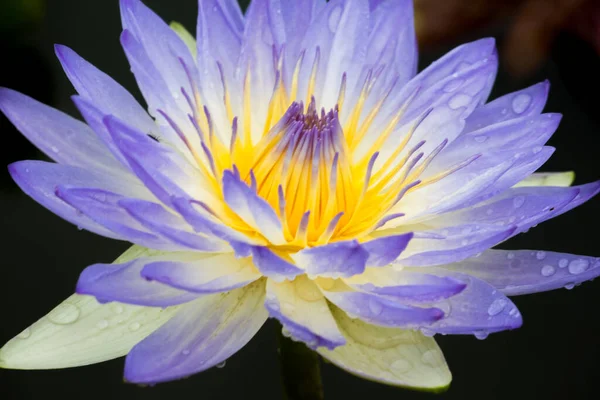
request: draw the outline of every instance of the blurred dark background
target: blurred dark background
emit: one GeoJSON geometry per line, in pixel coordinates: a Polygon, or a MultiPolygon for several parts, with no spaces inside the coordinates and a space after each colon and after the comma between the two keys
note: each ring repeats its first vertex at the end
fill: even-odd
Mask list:
{"type": "MultiPolygon", "coordinates": [[[[549,144],[559,149],[542,170],[547,171],[576,170],[578,184],[600,179],[598,140],[600,121],[598,95],[600,87],[600,9],[598,1],[572,0],[416,0],[417,25],[421,46],[421,68],[460,43],[489,35],[497,37],[502,63],[493,98],[548,78],[552,84],[547,111],[564,113],[564,120],[549,144]]],[[[438,395],[407,391],[360,380],[328,364],[323,365],[326,399],[394,398],[411,399],[504,399],[508,398],[593,399],[600,378],[600,283],[587,283],[571,291],[566,290],[515,298],[526,322],[520,330],[492,335],[482,342],[470,336],[439,337],[455,380],[448,392],[438,395]]],[[[76,116],[70,97],[74,92],[53,54],[53,43],[67,44],[134,93],[140,95],[118,42],[120,28],[118,0],[0,0],[0,86],[13,88],[76,116]]],[[[81,231],[42,208],[20,192],[3,167],[0,173],[0,197],[2,248],[0,301],[3,316],[0,331],[0,345],[6,342],[71,294],[80,271],[88,264],[111,261],[129,246],[81,231]]],[[[225,368],[206,371],[185,380],[146,388],[121,383],[123,359],[75,369],[47,371],[22,371],[0,370],[0,391],[2,399],[39,399],[47,396],[64,400],[193,398],[210,399],[282,399],[275,344],[275,325],[270,321],[244,349],[227,361],[225,368]]],[[[583,206],[510,241],[503,247],[542,249],[599,256],[600,199],[594,199],[583,206]]],[[[23,159],[44,158],[4,117],[0,115],[1,165],[23,159]]],[[[196,0],[145,0],[165,21],[177,20],[194,32],[196,0]]]]}

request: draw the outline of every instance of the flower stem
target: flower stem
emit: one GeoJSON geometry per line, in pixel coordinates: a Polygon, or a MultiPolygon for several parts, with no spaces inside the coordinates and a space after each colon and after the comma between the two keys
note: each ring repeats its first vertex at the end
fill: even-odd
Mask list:
{"type": "Polygon", "coordinates": [[[323,388],[320,371],[320,362],[318,354],[310,349],[303,342],[296,342],[283,335],[282,328],[278,323],[277,327],[278,337],[278,351],[284,390],[284,400],[324,400],[323,388]]]}

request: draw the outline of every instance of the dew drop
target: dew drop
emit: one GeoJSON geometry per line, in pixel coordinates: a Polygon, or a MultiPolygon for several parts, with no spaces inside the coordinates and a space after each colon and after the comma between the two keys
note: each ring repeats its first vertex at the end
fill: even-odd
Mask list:
{"type": "Polygon", "coordinates": [[[342,12],[342,6],[338,6],[332,10],[328,20],[328,24],[329,28],[332,33],[335,33],[338,27],[340,20],[342,12]]]}
{"type": "Polygon", "coordinates": [[[465,94],[460,94],[460,93],[455,95],[450,99],[448,103],[449,107],[455,110],[466,106],[470,103],[471,99],[471,97],[465,94]]]}
{"type": "Polygon", "coordinates": [[[518,196],[513,199],[513,204],[514,208],[519,208],[524,205],[525,200],[526,199],[522,196],[518,196]]]}
{"type": "Polygon", "coordinates": [[[405,372],[411,369],[412,366],[410,362],[406,360],[402,359],[397,359],[399,360],[396,360],[390,365],[392,369],[398,372],[405,372]]]}
{"type": "Polygon", "coordinates": [[[543,149],[543,147],[541,146],[537,146],[533,149],[533,153],[536,154],[540,153],[543,149]]]}
{"type": "Polygon", "coordinates": [[[51,146],[51,150],[55,153],[58,154],[60,152],[58,148],[55,146],[51,146]]]}
{"type": "Polygon", "coordinates": [[[513,99],[512,104],[513,111],[518,114],[521,114],[526,111],[530,104],[532,99],[530,95],[526,94],[519,94],[513,99]]]}
{"type": "Polygon", "coordinates": [[[546,256],[546,252],[542,251],[538,251],[536,254],[536,258],[539,260],[543,260],[546,256]]]}
{"type": "Polygon", "coordinates": [[[507,114],[508,110],[505,108],[501,110],[501,114],[503,114],[503,115],[507,114]]]}
{"type": "Polygon", "coordinates": [[[226,365],[226,361],[224,361],[216,365],[216,368],[224,368],[226,365]]]}
{"type": "Polygon", "coordinates": [[[105,319],[104,319],[100,321],[96,324],[96,327],[101,330],[105,329],[109,326],[109,322],[105,319]]]}
{"type": "Polygon", "coordinates": [[[133,332],[134,332],[140,329],[141,325],[139,322],[134,322],[129,325],[129,330],[133,332]]]}
{"type": "Polygon", "coordinates": [[[475,136],[474,139],[477,143],[481,143],[485,142],[488,138],[487,136],[483,135],[477,135],[479,136],[475,136]]]}
{"type": "Polygon", "coordinates": [[[497,299],[490,305],[488,309],[488,313],[490,316],[494,316],[500,314],[504,309],[508,303],[505,299],[500,298],[498,299],[497,299]]]}
{"type": "Polygon", "coordinates": [[[547,277],[554,275],[555,271],[555,269],[553,266],[549,265],[544,265],[541,270],[541,272],[542,276],[547,277]]]}
{"type": "Polygon", "coordinates": [[[576,275],[580,274],[584,272],[588,269],[589,265],[589,261],[582,259],[577,259],[579,260],[574,260],[569,263],[568,268],[569,272],[574,275],[576,275]]]}
{"type": "Polygon", "coordinates": [[[26,329],[22,331],[18,336],[17,334],[17,338],[22,339],[26,339],[30,337],[31,335],[31,330],[30,328],[26,328],[26,329]]]}
{"type": "Polygon", "coordinates": [[[189,349],[185,349],[182,351],[182,355],[186,356],[190,354],[191,353],[189,349]]]}
{"type": "Polygon", "coordinates": [[[561,259],[558,264],[559,268],[563,268],[567,267],[569,263],[567,259],[561,259]]]}
{"type": "Polygon", "coordinates": [[[111,306],[112,311],[116,314],[120,314],[123,313],[124,309],[122,305],[118,304],[115,304],[111,306]]]}
{"type": "Polygon", "coordinates": [[[381,314],[383,310],[383,305],[379,302],[374,299],[375,298],[370,298],[368,303],[369,309],[372,314],[372,315],[377,316],[381,314]]]}
{"type": "Polygon", "coordinates": [[[507,254],[507,258],[510,259],[514,259],[515,256],[514,253],[510,252],[507,254]]]}
{"type": "Polygon", "coordinates": [[[52,322],[59,325],[67,325],[76,322],[80,315],[80,311],[78,307],[73,304],[67,303],[63,303],[58,306],[51,311],[48,315],[48,319],[52,322]]]}
{"type": "Polygon", "coordinates": [[[436,353],[436,352],[432,350],[429,350],[424,353],[423,352],[422,359],[421,357],[423,363],[432,367],[438,365],[440,362],[440,358],[436,353]]]}
{"type": "Polygon", "coordinates": [[[487,338],[489,335],[489,333],[485,331],[476,331],[475,333],[474,331],[474,336],[479,340],[483,340],[487,338]]]}
{"type": "Polygon", "coordinates": [[[571,290],[575,287],[575,284],[573,283],[568,283],[570,284],[566,284],[564,287],[566,288],[564,289],[571,290]]]}
{"type": "Polygon", "coordinates": [[[283,329],[282,327],[282,336],[287,337],[285,338],[289,338],[291,337],[291,333],[284,327],[283,329]]]}
{"type": "Polygon", "coordinates": [[[423,335],[429,337],[433,337],[435,334],[436,333],[432,330],[425,328],[421,328],[420,330],[423,335]]]}

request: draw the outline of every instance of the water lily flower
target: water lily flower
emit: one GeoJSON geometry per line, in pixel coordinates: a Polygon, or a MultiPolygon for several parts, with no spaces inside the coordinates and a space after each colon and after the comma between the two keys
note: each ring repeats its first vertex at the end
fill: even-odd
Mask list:
{"type": "Polygon", "coordinates": [[[460,46],[416,75],[417,55],[411,0],[253,0],[244,16],[235,0],[200,0],[196,39],[179,25],[169,26],[138,0],[121,0],[122,44],[147,105],[146,111],[124,88],[68,48],[57,45],[56,54],[78,94],[73,98],[86,124],[10,89],[0,90],[0,109],[27,138],[56,162],[22,161],[9,165],[10,174],[23,191],[46,208],[83,229],[135,245],[113,264],[95,264],[82,271],[74,295],[1,348],[1,367],[29,369],[73,367],[125,356],[125,380],[137,383],[156,383],[185,377],[220,364],[246,344],[269,317],[278,319],[289,336],[306,344],[334,364],[359,376],[393,385],[434,389],[447,386],[452,377],[433,334],[485,335],[522,326],[522,316],[509,297],[575,285],[600,275],[597,258],[544,251],[504,251],[491,248],[592,198],[600,189],[600,182],[572,187],[572,173],[535,173],[555,150],[544,145],[559,125],[560,114],[542,114],[549,88],[547,81],[487,102],[498,67],[494,39],[484,39],[460,46]]]}

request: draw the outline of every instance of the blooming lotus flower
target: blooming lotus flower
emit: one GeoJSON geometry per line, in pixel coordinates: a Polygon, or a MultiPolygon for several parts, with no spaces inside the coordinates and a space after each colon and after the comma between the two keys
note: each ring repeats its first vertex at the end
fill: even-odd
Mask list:
{"type": "Polygon", "coordinates": [[[82,271],[76,293],[0,350],[2,367],[27,369],[73,367],[125,356],[125,380],[138,383],[155,383],[181,378],[220,364],[246,344],[270,316],[280,321],[289,336],[305,343],[334,364],[357,375],[389,384],[434,389],[447,386],[452,378],[432,334],[465,334],[481,336],[522,326],[521,314],[507,296],[533,293],[581,283],[600,274],[598,259],[554,252],[489,250],[506,240],[587,201],[600,190],[600,182],[572,187],[571,173],[535,173],[555,150],[544,145],[561,121],[558,114],[542,114],[549,87],[547,81],[488,102],[497,69],[494,40],[485,39],[460,46],[418,74],[411,1],[407,0],[254,0],[244,17],[235,0],[200,0],[196,41],[179,26],[171,28],[138,0],[120,0],[124,31],[120,39],[147,104],[147,111],[120,85],[63,45],[55,47],[59,59],[78,94],[73,98],[87,125],[8,88],[0,91],[0,108],[19,130],[57,163],[26,160],[9,165],[10,173],[22,190],[45,207],[79,227],[104,236],[135,244],[113,264],[95,264],[82,271]]]}

